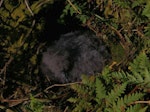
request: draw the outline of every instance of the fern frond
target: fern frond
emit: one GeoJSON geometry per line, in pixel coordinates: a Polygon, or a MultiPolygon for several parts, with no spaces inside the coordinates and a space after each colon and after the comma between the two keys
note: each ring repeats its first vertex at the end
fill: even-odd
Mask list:
{"type": "Polygon", "coordinates": [[[106,91],[104,86],[100,79],[96,78],[96,86],[95,84],[96,88],[96,99],[97,103],[100,103],[102,99],[106,97],[106,91]]]}
{"type": "Polygon", "coordinates": [[[129,5],[128,6],[129,2],[128,1],[116,0],[114,0],[114,3],[123,8],[127,8],[129,5]]]}
{"type": "Polygon", "coordinates": [[[133,106],[131,106],[125,111],[128,112],[146,112],[147,108],[149,107],[147,106],[143,108],[141,108],[141,105],[137,104],[133,106]]]}
{"type": "Polygon", "coordinates": [[[89,109],[92,109],[92,106],[90,102],[86,102],[82,99],[80,99],[80,101],[73,110],[72,112],[82,112],[86,110],[88,106],[89,109]]]}
{"type": "Polygon", "coordinates": [[[136,57],[136,59],[134,59],[133,63],[130,63],[130,69],[134,76],[135,75],[138,73],[140,73],[140,75],[144,75],[144,71],[147,69],[149,72],[150,70],[150,62],[148,58],[145,53],[140,53],[139,56],[136,57]]]}
{"type": "Polygon", "coordinates": [[[78,100],[78,98],[76,98],[70,97],[67,101],[71,102],[72,103],[76,103],[78,100]]]}
{"type": "Polygon", "coordinates": [[[143,82],[144,80],[141,75],[137,73],[138,74],[132,75],[133,74],[128,74],[128,77],[129,81],[135,84],[139,84],[143,82]]]}
{"type": "Polygon", "coordinates": [[[107,85],[111,83],[110,82],[112,81],[112,75],[109,67],[107,65],[103,70],[99,77],[100,77],[104,80],[107,85]]]}
{"type": "Polygon", "coordinates": [[[119,72],[114,72],[111,74],[113,79],[115,79],[119,81],[120,82],[128,82],[129,81],[128,78],[128,73],[123,72],[125,71],[121,71],[119,72]]]}
{"type": "Polygon", "coordinates": [[[127,84],[128,83],[124,83],[120,85],[115,85],[113,89],[112,88],[111,92],[109,92],[107,97],[107,101],[112,104],[113,102],[117,101],[117,100],[125,91],[127,84]]]}
{"type": "Polygon", "coordinates": [[[134,93],[130,95],[125,95],[124,97],[118,98],[118,100],[117,101],[112,103],[112,107],[109,107],[109,109],[111,109],[116,112],[125,112],[123,111],[128,110],[130,112],[130,111],[135,112],[137,111],[133,111],[135,110],[139,111],[137,110],[141,109],[141,107],[135,106],[131,105],[133,106],[130,105],[135,101],[140,100],[143,96],[143,94],[141,93],[134,93]]]}
{"type": "Polygon", "coordinates": [[[136,93],[138,92],[128,95],[125,95],[123,99],[122,97],[116,101],[118,102],[116,103],[114,103],[113,108],[117,110],[121,110],[122,112],[122,108],[124,110],[128,108],[129,105],[133,103],[133,102],[141,99],[144,95],[145,94],[140,93],[136,93]]]}
{"type": "Polygon", "coordinates": [[[149,76],[150,72],[150,62],[146,54],[142,52],[143,53],[139,53],[141,54],[135,58],[137,59],[134,59],[133,63],[130,63],[130,67],[129,68],[132,73],[132,75],[128,75],[130,81],[131,80],[132,82],[139,83],[150,83],[150,74],[149,76]]]}
{"type": "Polygon", "coordinates": [[[147,110],[147,106],[144,106],[140,104],[136,104],[135,102],[138,101],[143,100],[146,93],[143,93],[144,90],[150,87],[150,66],[148,58],[146,54],[142,53],[132,62],[134,63],[130,63],[130,67],[129,70],[131,71],[130,73],[122,71],[120,72],[111,72],[109,68],[106,67],[102,73],[91,80],[87,77],[83,76],[82,84],[78,85],[74,85],[74,89],[78,94],[78,95],[77,99],[69,99],[73,102],[75,102],[76,106],[74,109],[74,112],[79,111],[88,111],[95,112],[97,109],[97,112],[99,111],[110,112],[125,112],[123,111],[132,112],[137,112],[135,111],[141,112],[139,111],[144,112],[147,110]],[[134,92],[131,90],[133,90],[134,85],[139,86],[143,89],[140,91],[134,90],[134,92]],[[128,92],[130,91],[132,91],[129,95],[128,92]]]}
{"type": "Polygon", "coordinates": [[[126,111],[127,112],[139,112],[140,108],[141,110],[141,105],[137,104],[138,105],[129,106],[126,111]]]}
{"type": "Polygon", "coordinates": [[[143,0],[135,0],[137,1],[133,1],[132,6],[132,8],[136,7],[146,2],[143,0]]]}
{"type": "Polygon", "coordinates": [[[141,99],[142,97],[143,99],[144,94],[142,93],[135,92],[137,93],[134,93],[127,95],[124,96],[124,100],[123,98],[125,104],[128,105],[133,102],[141,99]]]}
{"type": "Polygon", "coordinates": [[[71,85],[71,88],[79,94],[83,95],[87,93],[88,93],[88,91],[85,87],[84,85],[74,84],[75,85],[71,85]]]}
{"type": "Polygon", "coordinates": [[[146,112],[146,111],[148,107],[148,106],[145,107],[139,110],[139,112],[146,112]]]}
{"type": "Polygon", "coordinates": [[[95,84],[94,85],[95,77],[93,77],[91,76],[92,78],[89,78],[87,75],[83,75],[81,77],[82,78],[82,83],[88,86],[88,87],[94,87],[95,84]],[[93,79],[92,79],[93,78],[93,79]]]}

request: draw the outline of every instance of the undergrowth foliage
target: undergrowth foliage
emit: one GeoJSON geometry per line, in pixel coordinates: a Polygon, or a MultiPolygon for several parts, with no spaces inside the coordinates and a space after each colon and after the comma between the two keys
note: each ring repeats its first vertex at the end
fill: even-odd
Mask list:
{"type": "MultiPolygon", "coordinates": [[[[150,61],[149,62],[150,54],[150,0],[0,0],[0,75],[0,111],[24,112],[29,111],[42,112],[42,108],[46,110],[50,107],[55,107],[52,109],[60,110],[65,112],[69,111],[80,112],[146,112],[150,110],[149,104],[150,104],[150,61]],[[91,30],[109,46],[112,58],[112,62],[104,69],[102,73],[89,77],[83,74],[82,82],[70,84],[57,85],[53,85],[49,87],[49,83],[45,82],[42,86],[38,83],[43,80],[38,78],[40,74],[39,65],[40,60],[39,56],[45,47],[45,43],[40,42],[41,34],[45,28],[45,19],[42,19],[47,16],[47,11],[54,3],[61,1],[65,6],[58,21],[62,24],[68,23],[69,22],[64,18],[70,16],[80,21],[78,24],[91,30]]],[[[47,20],[47,23],[53,23],[53,20],[47,20]]],[[[52,30],[47,32],[53,32],[52,30]]],[[[75,22],[71,20],[72,23],[75,22]]]]}
{"type": "Polygon", "coordinates": [[[42,112],[44,107],[44,104],[41,102],[37,100],[39,99],[34,98],[31,94],[30,96],[30,100],[31,98],[30,104],[26,106],[26,107],[28,111],[29,112],[42,112]]]}
{"type": "Polygon", "coordinates": [[[104,71],[96,77],[92,77],[88,78],[87,76],[83,75],[83,77],[82,84],[77,84],[70,87],[77,93],[77,97],[72,97],[67,100],[72,103],[73,103],[73,112],[82,112],[86,111],[95,112],[137,112],[135,111],[141,112],[145,112],[148,108],[149,100],[147,101],[144,99],[147,94],[149,94],[148,92],[150,84],[150,61],[146,55],[145,53],[141,53],[140,55],[136,57],[129,67],[130,68],[129,72],[119,71],[121,72],[112,72],[107,66],[104,71]]]}
{"type": "Polygon", "coordinates": [[[129,0],[124,0],[126,1],[118,0],[97,0],[93,1],[81,0],[82,1],[74,0],[66,0],[67,4],[62,13],[61,18],[65,18],[65,15],[70,15],[75,17],[76,18],[80,21],[81,21],[82,25],[87,27],[93,31],[109,45],[112,52],[112,56],[113,60],[117,63],[117,65],[123,64],[123,66],[125,65],[135,57],[135,54],[138,54],[142,48],[146,43],[143,41],[149,39],[150,31],[150,23],[149,25],[150,17],[149,13],[150,9],[150,4],[149,0],[135,0],[137,1],[129,0]]]}

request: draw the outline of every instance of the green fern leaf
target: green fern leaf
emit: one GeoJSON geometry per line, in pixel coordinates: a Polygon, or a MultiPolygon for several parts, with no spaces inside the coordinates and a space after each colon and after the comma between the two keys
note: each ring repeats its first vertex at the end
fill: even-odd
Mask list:
{"type": "Polygon", "coordinates": [[[90,80],[90,76],[89,78],[87,75],[83,75],[81,76],[82,80],[82,83],[90,87],[94,87],[94,82],[95,78],[94,80],[90,80]]]}
{"type": "Polygon", "coordinates": [[[87,89],[85,89],[83,85],[75,84],[76,85],[71,85],[71,88],[79,94],[83,94],[82,95],[87,93],[87,91],[86,93],[87,89]]]}
{"type": "MultiPolygon", "coordinates": [[[[140,93],[136,93],[138,92],[128,95],[125,95],[123,99],[121,96],[121,98],[117,100],[117,103],[113,103],[113,109],[118,110],[122,111],[121,112],[125,110],[128,106],[129,105],[133,103],[133,102],[141,99],[144,95],[145,94],[140,93]]],[[[131,106],[131,108],[132,108],[132,107],[131,106]]]]}
{"type": "Polygon", "coordinates": [[[130,82],[137,84],[139,84],[143,82],[144,81],[141,75],[139,74],[135,74],[133,75],[129,74],[128,77],[130,82]]]}
{"type": "Polygon", "coordinates": [[[128,108],[127,108],[126,112],[146,112],[146,111],[148,107],[147,106],[143,108],[141,108],[141,105],[137,104],[133,106],[131,106],[128,108]]]}
{"type": "Polygon", "coordinates": [[[128,75],[130,82],[134,83],[135,84],[140,84],[142,86],[149,88],[150,86],[150,74],[149,76],[150,72],[150,62],[147,56],[143,51],[142,53],[138,54],[140,55],[135,58],[137,59],[134,59],[133,63],[130,63],[130,65],[129,69],[131,70],[132,74],[128,74],[128,75]]]}
{"type": "Polygon", "coordinates": [[[92,111],[92,107],[91,103],[84,101],[86,100],[80,99],[80,101],[73,110],[72,112],[82,112],[86,110],[88,106],[88,109],[91,109],[92,111]]]}
{"type": "Polygon", "coordinates": [[[133,1],[132,6],[132,8],[136,7],[146,2],[144,1],[146,0],[135,0],[137,1],[133,1]]]}
{"type": "Polygon", "coordinates": [[[102,99],[106,97],[106,91],[104,86],[100,79],[96,78],[96,86],[95,84],[96,88],[96,100],[99,104],[100,103],[102,99]]]}
{"type": "Polygon", "coordinates": [[[124,96],[124,102],[127,106],[128,105],[133,102],[141,99],[144,95],[144,94],[136,92],[136,93],[131,94],[127,95],[124,96]]]}
{"type": "Polygon", "coordinates": [[[113,79],[117,80],[117,82],[129,82],[128,77],[128,73],[123,72],[125,71],[121,71],[119,72],[114,72],[111,74],[113,79]]]}
{"type": "Polygon", "coordinates": [[[147,1],[146,5],[142,13],[142,15],[144,15],[149,18],[150,18],[150,12],[149,14],[150,10],[150,1],[147,1]]]}
{"type": "Polygon", "coordinates": [[[135,58],[137,59],[134,59],[133,63],[130,63],[130,68],[131,72],[135,75],[138,73],[141,73],[143,76],[143,70],[148,69],[149,71],[150,67],[150,63],[148,62],[150,62],[148,58],[145,53],[141,53],[140,55],[135,58]]]}
{"type": "Polygon", "coordinates": [[[134,59],[133,63],[130,63],[130,67],[129,68],[131,71],[133,75],[131,75],[133,76],[129,75],[130,78],[135,79],[133,80],[137,83],[143,83],[145,80],[146,78],[146,81],[150,81],[150,74],[149,76],[150,70],[150,62],[148,58],[145,53],[141,53],[140,55],[135,58],[137,59],[134,59]]]}
{"type": "Polygon", "coordinates": [[[108,93],[107,100],[109,103],[113,103],[113,102],[117,101],[117,100],[124,92],[126,88],[127,84],[128,83],[124,83],[120,85],[115,85],[113,89],[112,88],[111,92],[108,93]]]}
{"type": "Polygon", "coordinates": [[[116,102],[113,102],[112,106],[113,110],[121,112],[125,110],[125,106],[126,107],[124,103],[123,98],[119,98],[121,99],[117,100],[117,105],[116,102]]]}
{"type": "Polygon", "coordinates": [[[137,104],[138,105],[129,106],[126,111],[127,112],[139,112],[139,111],[141,107],[141,106],[137,104]]]}
{"type": "Polygon", "coordinates": [[[108,66],[106,66],[103,70],[101,75],[100,73],[100,77],[102,77],[107,85],[108,84],[111,82],[112,78],[111,77],[112,75],[110,70],[108,66]]]}
{"type": "Polygon", "coordinates": [[[146,111],[148,107],[148,106],[145,107],[139,110],[139,112],[146,112],[146,111]]]}
{"type": "Polygon", "coordinates": [[[74,98],[72,97],[67,100],[68,101],[72,103],[76,103],[78,100],[78,98],[74,98]]]}

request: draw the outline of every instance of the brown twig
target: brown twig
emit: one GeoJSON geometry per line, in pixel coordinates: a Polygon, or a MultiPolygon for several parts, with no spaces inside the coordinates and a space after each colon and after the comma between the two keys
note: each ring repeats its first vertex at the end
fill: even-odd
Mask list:
{"type": "Polygon", "coordinates": [[[1,0],[0,3],[0,7],[1,7],[4,1],[5,0],[1,0]]]}
{"type": "Polygon", "coordinates": [[[65,112],[69,111],[68,110],[68,106],[67,106],[64,111],[65,112]]]}
{"type": "MultiPolygon", "coordinates": [[[[44,0],[42,1],[38,1],[40,2],[36,5],[35,9],[39,9],[38,8],[43,6],[41,5],[43,5],[49,2],[53,3],[53,1],[57,1],[55,0],[44,0]]],[[[60,0],[57,0],[58,1],[60,0]]]]}
{"type": "Polygon", "coordinates": [[[129,95],[133,93],[140,88],[138,87],[140,86],[135,86],[133,90],[127,95],[129,95]]]}
{"type": "Polygon", "coordinates": [[[8,103],[10,108],[11,107],[12,107],[22,103],[22,102],[27,101],[30,99],[28,98],[25,98],[21,99],[11,99],[13,100],[6,99],[2,99],[1,102],[6,103],[8,103]]]}
{"type": "Polygon", "coordinates": [[[70,0],[67,0],[68,2],[72,7],[78,14],[82,14],[75,6],[70,0]]]}
{"type": "Polygon", "coordinates": [[[138,104],[150,104],[150,100],[146,101],[136,101],[129,104],[129,105],[138,104]]]}
{"type": "Polygon", "coordinates": [[[45,92],[46,92],[50,89],[54,87],[61,87],[68,86],[76,84],[81,84],[83,82],[73,82],[75,83],[71,83],[61,84],[55,84],[46,88],[44,91],[45,92]]]}
{"type": "Polygon", "coordinates": [[[28,0],[25,0],[25,3],[27,8],[31,14],[33,17],[34,15],[34,14],[29,5],[28,0]]]}
{"type": "Polygon", "coordinates": [[[114,31],[115,31],[119,38],[120,38],[122,47],[125,49],[129,46],[126,46],[126,44],[127,44],[125,39],[120,32],[121,31],[119,31],[115,28],[114,27],[109,25],[110,28],[114,31]]]}
{"type": "Polygon", "coordinates": [[[2,81],[2,84],[5,85],[6,78],[6,74],[7,68],[13,60],[15,58],[11,57],[10,57],[8,61],[7,61],[2,69],[1,68],[0,74],[4,74],[2,81]]]}

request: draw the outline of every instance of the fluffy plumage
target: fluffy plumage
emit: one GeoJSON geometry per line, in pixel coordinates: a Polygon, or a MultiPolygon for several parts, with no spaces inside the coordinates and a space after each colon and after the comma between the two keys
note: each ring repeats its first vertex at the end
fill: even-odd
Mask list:
{"type": "Polygon", "coordinates": [[[81,80],[81,76],[82,74],[91,75],[101,72],[107,60],[108,61],[110,59],[110,55],[107,48],[103,44],[101,40],[93,34],[89,32],[80,32],[76,31],[78,32],[73,32],[62,35],[58,41],[53,45],[48,47],[47,51],[43,53],[41,67],[43,74],[44,74],[49,77],[50,80],[60,82],[58,83],[63,83],[79,81],[81,80]]]}

